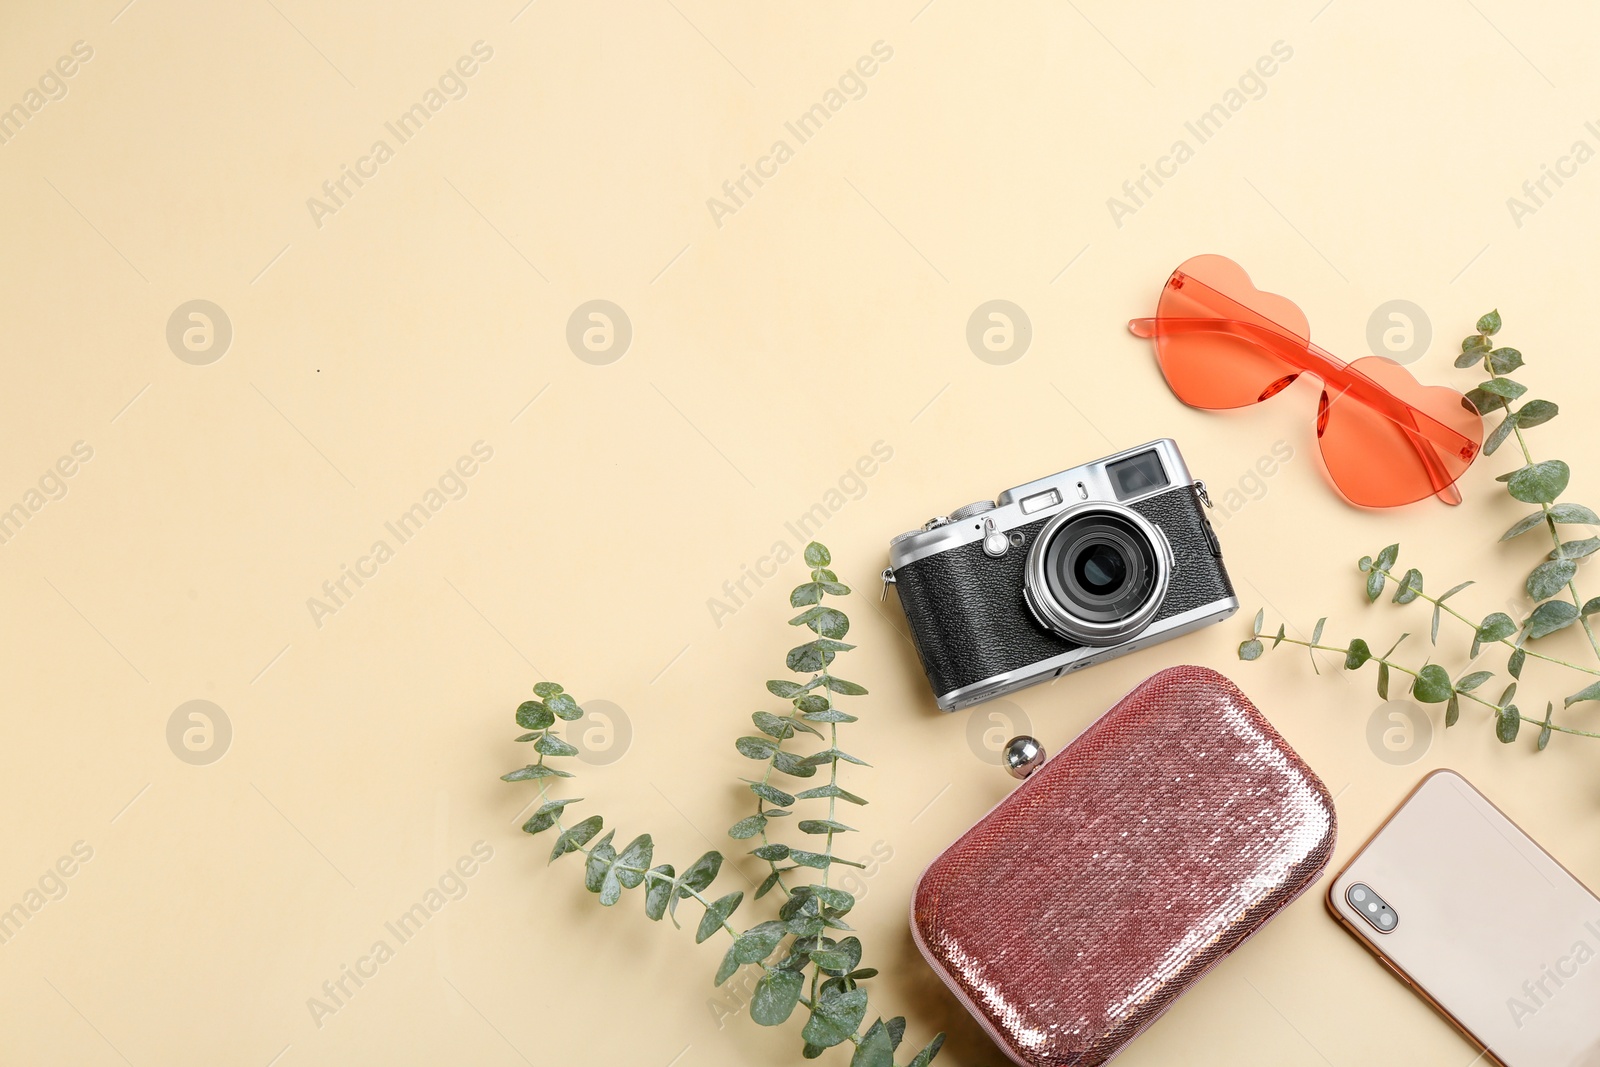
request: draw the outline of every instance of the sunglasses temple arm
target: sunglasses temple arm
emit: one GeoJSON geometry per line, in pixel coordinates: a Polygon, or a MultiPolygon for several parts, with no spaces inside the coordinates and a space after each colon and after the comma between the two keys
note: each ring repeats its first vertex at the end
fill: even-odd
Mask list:
{"type": "Polygon", "coordinates": [[[1321,377],[1337,396],[1349,395],[1391,421],[1410,436],[1420,435],[1417,419],[1453,451],[1468,459],[1476,450],[1476,444],[1447,425],[1409,404],[1316,345],[1292,335],[1240,320],[1203,317],[1186,318],[1145,318],[1130,320],[1129,326],[1134,335],[1151,338],[1163,333],[1218,333],[1237,337],[1276,356],[1299,372],[1309,371],[1321,377]]]}

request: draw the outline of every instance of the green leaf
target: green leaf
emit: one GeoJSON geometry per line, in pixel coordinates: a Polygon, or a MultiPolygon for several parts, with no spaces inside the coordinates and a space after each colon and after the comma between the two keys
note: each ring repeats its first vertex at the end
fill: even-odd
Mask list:
{"type": "Polygon", "coordinates": [[[829,675],[825,681],[825,685],[828,690],[841,695],[855,696],[867,694],[867,690],[856,683],[829,675]]]}
{"type": "Polygon", "coordinates": [[[1578,702],[1600,700],[1600,682],[1594,682],[1578,692],[1564,698],[1564,707],[1569,707],[1578,702]]]}
{"type": "Polygon", "coordinates": [[[547,699],[547,706],[555,715],[564,720],[570,721],[580,719],[584,712],[571,695],[565,693],[561,693],[547,699]]]}
{"type": "Polygon", "coordinates": [[[525,729],[536,731],[545,729],[554,724],[554,715],[542,701],[529,700],[519,705],[516,712],[516,722],[525,729]]]}
{"type": "Polygon", "coordinates": [[[1523,623],[1530,640],[1540,638],[1564,628],[1578,619],[1578,608],[1569,602],[1551,600],[1538,605],[1523,623]]]}
{"type": "Polygon", "coordinates": [[[787,933],[783,922],[769,921],[760,923],[746,931],[735,940],[733,947],[734,956],[740,965],[758,963],[772,954],[787,933]]]}
{"type": "Polygon", "coordinates": [[[1405,573],[1400,582],[1392,602],[1399,604],[1405,604],[1413,601],[1423,592],[1423,576],[1417,568],[1411,568],[1405,573]]]}
{"type": "Polygon", "coordinates": [[[1550,725],[1544,724],[1541,728],[1537,741],[1537,750],[1544,751],[1548,745],[1552,733],[1550,725]]]}
{"type": "Polygon", "coordinates": [[[1508,414],[1490,433],[1485,440],[1482,449],[1483,455],[1493,455],[1502,445],[1516,427],[1517,423],[1515,416],[1508,414]]]}
{"type": "Polygon", "coordinates": [[[1569,559],[1574,560],[1587,557],[1600,549],[1600,537],[1590,537],[1584,539],[1563,543],[1549,554],[1549,559],[1569,559]]]}
{"type": "Polygon", "coordinates": [[[1508,490],[1511,496],[1526,503],[1551,503],[1565,490],[1570,478],[1570,469],[1564,461],[1548,460],[1528,465],[1495,480],[1508,482],[1508,490]]]}
{"type": "Polygon", "coordinates": [[[763,845],[751,850],[750,854],[769,862],[777,862],[789,857],[790,849],[788,845],[776,842],[763,845]]]}
{"type": "Polygon", "coordinates": [[[1559,407],[1554,403],[1543,400],[1536,399],[1524,403],[1515,414],[1516,423],[1519,428],[1528,428],[1541,425],[1551,420],[1559,414],[1559,407]]]}
{"type": "Polygon", "coordinates": [[[1386,571],[1392,568],[1398,557],[1399,545],[1395,543],[1384,548],[1379,554],[1374,565],[1377,569],[1386,571]]]}
{"type": "Polygon", "coordinates": [[[815,1005],[802,1032],[802,1037],[807,1043],[825,1048],[843,1043],[856,1034],[864,1017],[867,1004],[867,994],[863,989],[845,991],[832,990],[819,992],[815,1005]]]}
{"type": "Polygon", "coordinates": [[[1556,559],[1544,562],[1535,567],[1526,581],[1525,587],[1529,597],[1536,601],[1545,600],[1559,593],[1574,576],[1578,565],[1574,559],[1556,559]]]}
{"type": "Polygon", "coordinates": [[[1486,416],[1507,408],[1507,401],[1502,397],[1496,394],[1487,392],[1481,388],[1474,388],[1466,392],[1465,398],[1480,415],[1486,416]]]}
{"type": "Polygon", "coordinates": [[[743,900],[743,891],[736,890],[710,903],[702,917],[695,936],[696,944],[702,943],[715,933],[735,910],[743,900]]]}
{"type": "Polygon", "coordinates": [[[559,684],[552,682],[545,681],[534,684],[533,690],[538,697],[545,698],[553,697],[563,692],[563,687],[559,684]]]}
{"type": "Polygon", "coordinates": [[[1421,703],[1442,703],[1447,701],[1453,692],[1448,674],[1442,666],[1435,664],[1428,664],[1421,669],[1412,686],[1412,696],[1421,703]]]}
{"type": "Polygon", "coordinates": [[[880,1019],[867,1032],[856,1047],[850,1063],[850,1067],[894,1067],[894,1044],[888,1031],[880,1019]]]}
{"type": "Polygon", "coordinates": [[[854,828],[830,819],[812,819],[808,820],[801,820],[798,824],[799,831],[809,835],[821,835],[831,833],[853,832],[854,828]]]}
{"type": "Polygon", "coordinates": [[[645,914],[653,921],[659,921],[664,915],[673,891],[675,874],[673,866],[668,863],[652,868],[650,873],[656,877],[650,878],[645,894],[645,914]]]}
{"type": "Polygon", "coordinates": [[[502,780],[508,782],[513,782],[554,777],[571,778],[573,774],[542,764],[533,764],[501,776],[502,780]]]}
{"type": "Polygon", "coordinates": [[[573,756],[578,753],[578,749],[555,735],[546,733],[534,745],[535,750],[545,755],[562,757],[573,756]]]}
{"type": "Polygon", "coordinates": [[[798,673],[821,671],[833,660],[834,653],[817,647],[815,643],[808,643],[790,649],[786,657],[786,665],[792,670],[798,673]]]}
{"type": "Polygon", "coordinates": [[[1507,374],[1521,367],[1524,362],[1522,355],[1518,349],[1507,347],[1492,349],[1488,356],[1488,364],[1490,371],[1496,375],[1507,374]]]}
{"type": "Polygon", "coordinates": [[[1586,506],[1573,503],[1558,503],[1549,508],[1549,515],[1554,522],[1564,524],[1581,524],[1600,525],[1600,516],[1586,506]]]}
{"type": "Polygon", "coordinates": [[[825,638],[842,639],[849,630],[849,618],[842,612],[836,609],[819,605],[814,605],[789,621],[791,625],[804,625],[825,638]]]}
{"type": "MultiPolygon", "coordinates": [[[[1545,512],[1542,510],[1526,516],[1516,522],[1502,534],[1499,540],[1503,542],[1511,540],[1541,525],[1545,518],[1545,512]]],[[[1568,505],[1557,505],[1557,507],[1570,506],[1568,505]]],[[[1557,508],[1551,508],[1552,514],[1557,508]]]]}
{"type": "Polygon", "coordinates": [[[1478,640],[1485,643],[1496,642],[1508,637],[1517,630],[1516,623],[1506,614],[1502,612],[1495,612],[1485,617],[1478,630],[1477,635],[1478,640]]]}
{"type": "Polygon", "coordinates": [[[1378,694],[1382,700],[1387,700],[1390,677],[1388,663],[1380,661],[1378,670],[1377,681],[1377,688],[1378,694]]]}
{"type": "Polygon", "coordinates": [[[737,946],[733,945],[728,948],[722,960],[714,977],[714,985],[720,987],[736,974],[741,966],[736,955],[737,946]]]}
{"type": "MultiPolygon", "coordinates": [[[[1370,572],[1374,559],[1370,556],[1363,556],[1358,561],[1358,570],[1364,574],[1370,572]]],[[[1259,624],[1256,629],[1259,630],[1259,624]]]]}
{"type": "Polygon", "coordinates": [[[843,789],[833,782],[825,785],[808,789],[796,795],[798,799],[838,798],[857,805],[867,805],[866,800],[843,789]]]}
{"type": "Polygon", "coordinates": [[[858,721],[857,717],[830,707],[821,711],[803,713],[802,718],[812,722],[847,723],[858,721]]]}
{"type": "Polygon", "coordinates": [[[783,807],[788,807],[795,803],[796,797],[764,782],[749,782],[751,791],[767,802],[783,807]]]}
{"type": "Polygon", "coordinates": [[[1372,658],[1370,650],[1364,639],[1356,638],[1351,641],[1347,651],[1344,667],[1348,670],[1355,670],[1372,658]]]}
{"type": "Polygon", "coordinates": [[[846,938],[834,945],[815,949],[809,953],[811,960],[828,973],[843,974],[852,970],[859,964],[862,954],[862,946],[860,940],[852,936],[846,938]]]}
{"type": "MultiPolygon", "coordinates": [[[[600,840],[590,847],[585,862],[585,887],[592,893],[600,893],[607,880],[607,875],[617,856],[616,850],[611,843],[615,831],[608,831],[600,840]]],[[[620,884],[613,884],[610,888],[609,901],[604,895],[601,902],[607,906],[615,903],[620,894],[620,884]]]]}
{"type": "Polygon", "coordinates": [[[552,826],[567,806],[584,798],[563,798],[550,800],[540,806],[522,828],[525,833],[536,834],[552,826]]]}
{"type": "Polygon", "coordinates": [[[910,1063],[907,1067],[928,1067],[941,1049],[945,1039],[945,1033],[938,1033],[928,1045],[924,1047],[910,1063]]]}
{"type": "Polygon", "coordinates": [[[553,861],[563,855],[577,850],[588,843],[603,827],[603,818],[596,814],[570,828],[559,836],[549,859],[553,861]]]}
{"type": "Polygon", "coordinates": [[[798,971],[775,969],[767,972],[757,983],[751,1002],[751,1017],[758,1025],[773,1026],[785,1023],[792,1013],[804,987],[805,975],[798,971]]]}
{"type": "Polygon", "coordinates": [[[755,814],[742,819],[735,823],[728,831],[728,837],[738,840],[748,839],[757,836],[767,825],[767,816],[760,814],[755,814]]]}
{"type": "Polygon", "coordinates": [[[772,760],[773,767],[778,771],[792,776],[804,778],[814,776],[816,772],[815,766],[806,758],[790,752],[780,750],[773,753],[772,760]]]}
{"type": "Polygon", "coordinates": [[[1526,393],[1526,387],[1512,379],[1501,377],[1497,377],[1482,383],[1477,387],[1484,392],[1508,399],[1516,399],[1526,393]]]}
{"type": "Polygon", "coordinates": [[[1264,647],[1261,641],[1254,639],[1250,639],[1241,643],[1238,649],[1238,655],[1241,660],[1250,661],[1258,659],[1264,653],[1264,647]]]}
{"type": "Polygon", "coordinates": [[[1500,329],[1502,324],[1501,317],[1497,309],[1479,317],[1476,327],[1480,335],[1492,335],[1500,329]]]}
{"type": "Polygon", "coordinates": [[[743,755],[754,760],[767,760],[772,758],[777,747],[773,741],[765,737],[745,736],[737,739],[735,743],[736,749],[743,755]]]}
{"type": "Polygon", "coordinates": [[[1496,736],[1502,743],[1509,744],[1515,741],[1519,731],[1521,719],[1519,712],[1515,705],[1504,707],[1497,718],[1496,727],[1496,736]]]}
{"type": "Polygon", "coordinates": [[[1476,671],[1464,676],[1457,681],[1455,687],[1458,692],[1469,692],[1477,688],[1484,682],[1493,677],[1492,671],[1476,671]]]}
{"type": "Polygon", "coordinates": [[[710,850],[699,858],[683,872],[677,883],[679,899],[686,899],[695,892],[703,891],[713,882],[720,870],[723,860],[722,854],[710,850]]]}
{"type": "Polygon", "coordinates": [[[1448,702],[1444,721],[1446,728],[1454,726],[1459,721],[1460,707],[1459,697],[1452,692],[1448,702]]]}
{"type": "Polygon", "coordinates": [[[866,762],[835,747],[831,747],[813,754],[806,758],[812,765],[817,766],[825,765],[835,760],[842,760],[860,766],[871,766],[866,762]]]}
{"type": "Polygon", "coordinates": [[[1260,634],[1264,623],[1264,608],[1258,610],[1253,623],[1253,633],[1260,634]]]}
{"type": "Polygon", "coordinates": [[[824,590],[822,584],[818,582],[810,582],[795,587],[790,593],[790,603],[792,607],[800,607],[819,603],[824,590]]]}
{"type": "Polygon", "coordinates": [[[1366,594],[1369,602],[1375,602],[1384,590],[1386,580],[1383,572],[1375,568],[1369,573],[1366,583],[1366,594]]]}
{"type": "Polygon", "coordinates": [[[777,885],[782,873],[786,870],[791,870],[794,868],[787,868],[779,869],[775,868],[768,875],[754,894],[755,899],[759,899],[777,885]]]}
{"type": "Polygon", "coordinates": [[[642,834],[629,843],[618,856],[615,867],[615,873],[622,887],[628,889],[636,888],[644,880],[645,872],[649,866],[653,855],[653,841],[649,834],[642,834]]]}
{"type": "Polygon", "coordinates": [[[826,567],[831,561],[831,556],[827,548],[818,542],[813,541],[807,545],[804,551],[804,559],[807,565],[813,567],[826,567]]]}
{"type": "Polygon", "coordinates": [[[765,684],[768,691],[781,698],[788,699],[798,696],[804,692],[805,688],[801,685],[792,681],[782,680],[770,680],[765,684]]]}
{"type": "Polygon", "coordinates": [[[1526,660],[1526,650],[1518,648],[1508,657],[1507,666],[1508,673],[1514,678],[1519,678],[1526,660]]]}

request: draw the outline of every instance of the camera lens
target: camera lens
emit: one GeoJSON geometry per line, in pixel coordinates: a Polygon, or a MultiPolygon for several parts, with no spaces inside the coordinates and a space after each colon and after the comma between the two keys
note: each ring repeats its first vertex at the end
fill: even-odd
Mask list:
{"type": "Polygon", "coordinates": [[[1170,553],[1157,530],[1136,513],[1119,505],[1097,504],[1063,513],[1041,532],[1030,558],[1026,585],[1030,605],[1041,624],[1082,643],[1103,646],[1119,643],[1143,629],[1154,617],[1166,592],[1170,553]]]}
{"type": "Polygon", "coordinates": [[[1103,543],[1098,543],[1081,550],[1074,564],[1074,572],[1079,584],[1095,595],[1106,595],[1122,585],[1128,573],[1127,560],[1115,547],[1103,543]]]}
{"type": "Polygon", "coordinates": [[[1119,515],[1095,512],[1065,524],[1046,547],[1045,574],[1048,590],[1075,615],[1096,622],[1111,622],[1124,618],[1139,607],[1150,592],[1156,567],[1155,548],[1141,532],[1119,515]]]}

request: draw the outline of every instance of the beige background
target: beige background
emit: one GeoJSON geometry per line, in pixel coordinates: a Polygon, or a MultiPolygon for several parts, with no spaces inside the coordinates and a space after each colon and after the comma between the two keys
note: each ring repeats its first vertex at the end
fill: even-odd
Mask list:
{"type": "MultiPolygon", "coordinates": [[[[627,836],[648,829],[662,858],[687,863],[748,809],[733,745],[794,642],[784,593],[804,572],[790,564],[718,626],[708,605],[880,440],[894,453],[822,529],[856,595],[848,674],[872,688],[845,745],[874,763],[846,783],[871,799],[844,854],[881,853],[858,908],[880,1010],[910,1015],[913,1042],[950,1030],[946,1064],[999,1063],[999,1055],[919,961],[905,930],[905,904],[922,865],[1011,787],[981,743],[1027,724],[1053,751],[1143,675],[1177,659],[1209,663],[1235,676],[1338,795],[1341,863],[1424,770],[1457,766],[1582,878],[1600,882],[1594,742],[1498,745],[1478,708],[1392,766],[1368,747],[1374,676],[1315,675],[1292,649],[1243,665],[1233,652],[1257,606],[1303,632],[1323,613],[1333,640],[1427,630],[1424,608],[1366,607],[1352,561],[1398,538],[1435,590],[1478,577],[1457,602],[1476,617],[1512,601],[1540,546],[1492,544],[1519,511],[1490,480],[1512,460],[1493,456],[1467,476],[1467,504],[1358,514],[1326,490],[1315,454],[1310,387],[1233,418],[1181,408],[1125,325],[1186,255],[1222,251],[1304,307],[1321,342],[1352,359],[1367,352],[1366,320],[1384,300],[1414,300],[1436,332],[1418,373],[1470,387],[1449,356],[1478,313],[1498,303],[1534,388],[1573,412],[1531,436],[1541,455],[1575,459],[1574,500],[1600,489],[1582,428],[1596,411],[1589,292],[1600,170],[1584,167],[1518,227],[1505,200],[1594,132],[1593,11],[1477,0],[1401,5],[1352,0],[1238,7],[924,3],[764,8],[692,1],[322,5],[296,0],[7,4],[0,36],[0,106],[19,102],[78,40],[94,54],[0,151],[0,310],[7,350],[0,446],[0,507],[19,503],[79,440],[94,453],[0,550],[5,600],[2,908],[24,901],[78,841],[93,854],[0,950],[1,1060],[72,1064],[635,1063],[660,1067],[794,1062],[799,1030],[752,1027],[708,980],[724,949],[588,899],[578,866],[516,830],[533,790],[495,780],[523,760],[510,712],[541,676],[620,707],[630,727],[575,786],[627,836]],[[935,714],[896,603],[875,600],[888,537],[950,507],[1144,440],[1171,434],[1219,499],[1232,486],[1247,504],[1217,521],[1245,612],[1204,633],[968,714],[935,714]],[[706,203],[881,40],[893,52],[852,100],[719,227],[706,203]],[[480,40],[493,58],[320,227],[306,204],[480,40]],[[480,840],[493,858],[336,1013],[316,1021],[307,1005],[480,840]],[[1106,205],[1281,40],[1293,57],[1120,228],[1106,205]],[[1027,310],[1032,347],[1005,366],[979,361],[964,341],[972,309],[1000,297],[1027,310]],[[609,366],[581,362],[564,340],[569,314],[596,297],[626,309],[632,346],[609,366]],[[192,366],[168,349],[167,319],[193,298],[216,302],[234,330],[222,359],[192,366]],[[168,718],[191,699],[220,706],[233,732],[222,759],[193,766],[168,747],[168,718]],[[480,440],[493,455],[408,544],[384,530],[480,440]],[[395,554],[319,627],[306,602],[383,537],[395,554]],[[1250,471],[1281,440],[1295,457],[1258,484],[1250,471]]],[[[1126,1053],[1126,1064],[1466,1064],[1474,1051],[1332,924],[1313,893],[1224,963],[1126,1053]]],[[[1577,689],[1576,680],[1529,668],[1526,703],[1577,689]]],[[[1447,621],[1439,661],[1464,665],[1464,628],[1447,621]]],[[[1591,704],[1564,721],[1600,728],[1591,704]]]]}

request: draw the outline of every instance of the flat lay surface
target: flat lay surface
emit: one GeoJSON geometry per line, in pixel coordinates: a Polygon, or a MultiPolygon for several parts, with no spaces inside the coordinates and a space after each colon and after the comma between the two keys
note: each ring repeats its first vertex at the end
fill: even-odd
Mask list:
{"type": "MultiPolygon", "coordinates": [[[[1529,366],[1517,376],[1565,416],[1537,430],[1540,456],[1572,459],[1571,501],[1600,496],[1585,446],[1600,405],[1590,340],[1591,236],[1600,224],[1600,79],[1586,53],[1600,16],[1579,4],[1528,10],[1496,0],[1400,7],[1353,0],[1235,6],[826,4],[785,11],[690,1],[314,5],[303,0],[12,3],[0,19],[0,314],[8,347],[0,419],[0,583],[11,617],[0,659],[7,697],[0,789],[9,816],[0,869],[0,1061],[73,1064],[621,1063],[677,1067],[796,1063],[800,1025],[750,1025],[751,979],[711,985],[725,947],[590,898],[575,857],[547,867],[551,841],[519,832],[536,790],[497,777],[528,760],[511,713],[539,680],[558,680],[586,702],[572,787],[626,837],[649,831],[662,862],[727,852],[720,888],[754,888],[766,871],[724,832],[753,809],[734,744],[801,632],[787,625],[807,541],[824,541],[849,595],[852,753],[845,858],[875,1011],[908,1016],[908,1047],[949,1032],[939,1065],[1001,1064],[1005,1058],[916,953],[906,915],[924,865],[1016,787],[999,764],[1006,739],[1029,732],[1053,754],[1148,674],[1175,663],[1202,663],[1231,677],[1334,795],[1341,866],[1428,769],[1453,766],[1582,881],[1600,885],[1600,741],[1566,735],[1501,744],[1482,705],[1416,704],[1328,654],[1285,646],[1245,663],[1235,653],[1258,608],[1298,640],[1365,641],[1463,672],[1470,632],[1448,617],[1430,649],[1428,604],[1368,604],[1355,560],[1396,541],[1429,582],[1468,618],[1529,612],[1521,581],[1549,544],[1494,539],[1528,510],[1493,480],[1523,462],[1509,445],[1460,477],[1463,502],[1361,512],[1339,499],[1317,456],[1315,384],[1227,413],[1180,404],[1129,319],[1154,315],[1164,281],[1189,256],[1223,254],[1304,311],[1313,341],[1345,361],[1387,354],[1424,384],[1470,390],[1484,375],[1451,364],[1480,314],[1497,307],[1529,366]],[[1205,484],[1240,614],[1201,631],[948,716],[937,711],[894,591],[878,600],[889,538],[969,502],[1163,436],[1205,484]]],[[[1323,877],[1130,1044],[1118,1064],[1470,1065],[1477,1052],[1324,913],[1323,877]]],[[[1524,710],[1600,732],[1600,705],[1560,706],[1583,678],[1530,660],[1524,710]]],[[[1590,651],[1576,625],[1538,644],[1575,662],[1590,651]]]]}

